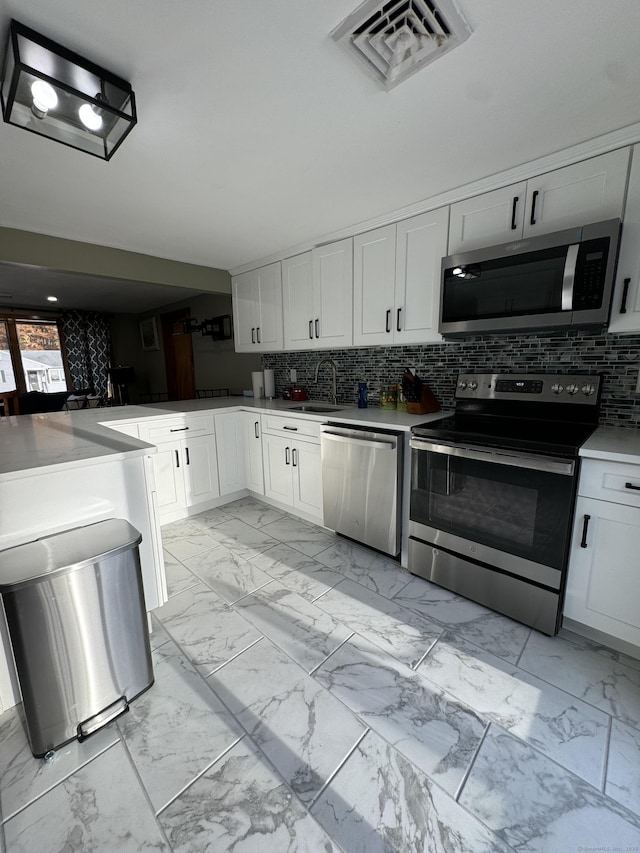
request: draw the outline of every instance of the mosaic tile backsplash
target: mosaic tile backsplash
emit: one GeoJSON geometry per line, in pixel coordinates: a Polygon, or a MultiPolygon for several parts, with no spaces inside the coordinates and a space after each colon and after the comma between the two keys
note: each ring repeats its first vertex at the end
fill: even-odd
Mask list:
{"type": "Polygon", "coordinates": [[[289,369],[297,369],[297,383],[306,386],[312,399],[329,401],[331,393],[331,371],[329,366],[322,366],[317,387],[313,382],[316,364],[323,357],[332,357],[337,365],[337,394],[339,402],[356,404],[356,383],[365,378],[369,386],[369,405],[379,405],[381,385],[400,381],[405,367],[415,368],[421,379],[429,385],[444,409],[453,407],[456,376],[461,372],[598,373],[604,376],[600,425],[640,427],[640,394],[636,394],[640,361],[640,335],[625,336],[573,330],[554,334],[473,337],[458,341],[420,346],[356,348],[336,350],[279,352],[262,354],[262,367],[274,369],[277,395],[290,384],[289,369]]]}

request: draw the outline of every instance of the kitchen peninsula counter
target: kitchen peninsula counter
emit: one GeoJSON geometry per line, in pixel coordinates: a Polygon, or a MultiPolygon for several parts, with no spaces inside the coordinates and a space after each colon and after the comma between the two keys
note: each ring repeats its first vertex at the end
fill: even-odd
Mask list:
{"type": "Polygon", "coordinates": [[[41,414],[26,416],[11,416],[0,419],[0,481],[16,478],[43,468],[55,469],[61,466],[79,467],[121,458],[155,453],[155,447],[145,442],[110,429],[109,425],[179,414],[206,412],[256,411],[262,413],[288,414],[318,421],[362,425],[408,432],[414,425],[443,417],[447,412],[419,415],[372,407],[363,409],[352,406],[338,406],[335,412],[310,413],[297,411],[295,407],[302,405],[330,405],[325,402],[311,401],[296,403],[279,400],[254,399],[238,396],[234,397],[213,398],[41,414]]]}

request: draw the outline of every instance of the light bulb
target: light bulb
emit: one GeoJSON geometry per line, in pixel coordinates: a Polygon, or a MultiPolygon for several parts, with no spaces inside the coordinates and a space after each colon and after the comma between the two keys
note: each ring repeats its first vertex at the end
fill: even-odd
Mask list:
{"type": "Polygon", "coordinates": [[[52,295],[47,297],[47,301],[53,302],[57,302],[58,300],[59,299],[55,296],[52,295]]]}
{"type": "Polygon", "coordinates": [[[102,118],[94,109],[92,105],[88,104],[84,104],[78,109],[80,119],[87,129],[94,131],[99,130],[102,126],[103,122],[102,118]]]}
{"type": "Polygon", "coordinates": [[[55,108],[58,102],[58,98],[54,89],[50,84],[43,80],[37,79],[31,86],[31,92],[33,97],[32,112],[39,118],[44,118],[47,114],[49,109],[55,108]]]}

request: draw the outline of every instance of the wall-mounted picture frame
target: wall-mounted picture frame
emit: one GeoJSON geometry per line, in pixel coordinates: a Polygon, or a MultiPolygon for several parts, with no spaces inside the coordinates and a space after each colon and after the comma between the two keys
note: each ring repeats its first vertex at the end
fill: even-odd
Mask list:
{"type": "Polygon", "coordinates": [[[141,320],[139,324],[142,347],[144,351],[156,351],[160,349],[158,337],[158,333],[156,319],[155,317],[151,317],[141,320]]]}

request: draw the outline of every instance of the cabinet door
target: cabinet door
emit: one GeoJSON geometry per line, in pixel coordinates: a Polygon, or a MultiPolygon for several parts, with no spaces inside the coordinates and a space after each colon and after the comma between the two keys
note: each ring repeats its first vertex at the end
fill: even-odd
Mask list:
{"type": "Polygon", "coordinates": [[[609,331],[616,333],[634,333],[640,331],[640,145],[636,145],[634,149],[628,188],[621,242],[612,307],[609,331]]]}
{"type": "Polygon", "coordinates": [[[292,452],[293,488],[293,504],[297,508],[321,519],[323,514],[320,445],[303,442],[297,442],[292,452]]]}
{"type": "Polygon", "coordinates": [[[251,352],[256,351],[256,328],[258,324],[258,296],[254,271],[232,277],[232,301],[234,325],[234,343],[236,352],[251,352]]]}
{"type": "Polygon", "coordinates": [[[184,475],[187,506],[191,506],[206,502],[220,495],[218,480],[216,440],[215,434],[192,437],[181,442],[184,465],[183,469],[184,475]]]}
{"type": "Polygon", "coordinates": [[[256,292],[258,296],[258,322],[256,330],[257,351],[271,350],[281,350],[283,346],[282,286],[281,263],[277,262],[254,271],[256,292]]]}
{"type": "Polygon", "coordinates": [[[393,343],[396,257],[396,225],[390,225],[354,237],[354,345],[381,345],[393,343]]]}
{"type": "Polygon", "coordinates": [[[316,346],[329,347],[340,347],[353,345],[353,239],[349,238],[312,250],[312,257],[314,300],[314,318],[313,329],[316,346]]]}
{"type": "Polygon", "coordinates": [[[526,182],[519,183],[458,202],[450,206],[450,217],[448,254],[504,243],[519,238],[522,234],[526,192],[526,182]]]}
{"type": "Polygon", "coordinates": [[[441,259],[447,252],[449,208],[442,208],[398,223],[397,228],[395,292],[394,342],[398,344],[422,343],[441,340],[438,330],[438,321],[441,269],[441,259]]]}
{"type": "Polygon", "coordinates": [[[220,495],[226,495],[246,488],[244,442],[244,413],[227,413],[215,415],[215,434],[220,495]]]}
{"type": "Polygon", "coordinates": [[[246,487],[257,494],[265,494],[264,482],[262,440],[260,415],[247,412],[243,413],[244,427],[245,466],[246,487]]]}
{"type": "Polygon", "coordinates": [[[524,224],[524,236],[565,229],[615,218],[622,218],[623,207],[629,163],[629,148],[624,148],[547,173],[537,178],[529,180],[527,186],[527,201],[524,224]]]}
{"type": "Polygon", "coordinates": [[[303,350],[313,348],[315,335],[314,320],[316,316],[315,312],[312,270],[312,256],[311,251],[296,257],[285,259],[282,263],[284,334],[284,343],[285,349],[303,350]]]}
{"type": "Polygon", "coordinates": [[[184,460],[180,441],[162,443],[158,448],[156,453],[152,457],[157,496],[159,514],[163,516],[176,510],[184,509],[186,505],[186,499],[183,472],[184,460]]]}
{"type": "Polygon", "coordinates": [[[293,494],[291,458],[292,443],[281,437],[264,434],[262,443],[263,451],[265,495],[293,507],[293,494]]]}
{"type": "Polygon", "coordinates": [[[629,642],[640,646],[640,572],[638,568],[638,555],[640,551],[640,509],[579,496],[576,507],[576,518],[569,567],[564,613],[568,618],[629,642]],[[588,524],[584,535],[585,519],[588,515],[588,524]],[[583,540],[587,547],[581,547],[583,540]]]}

